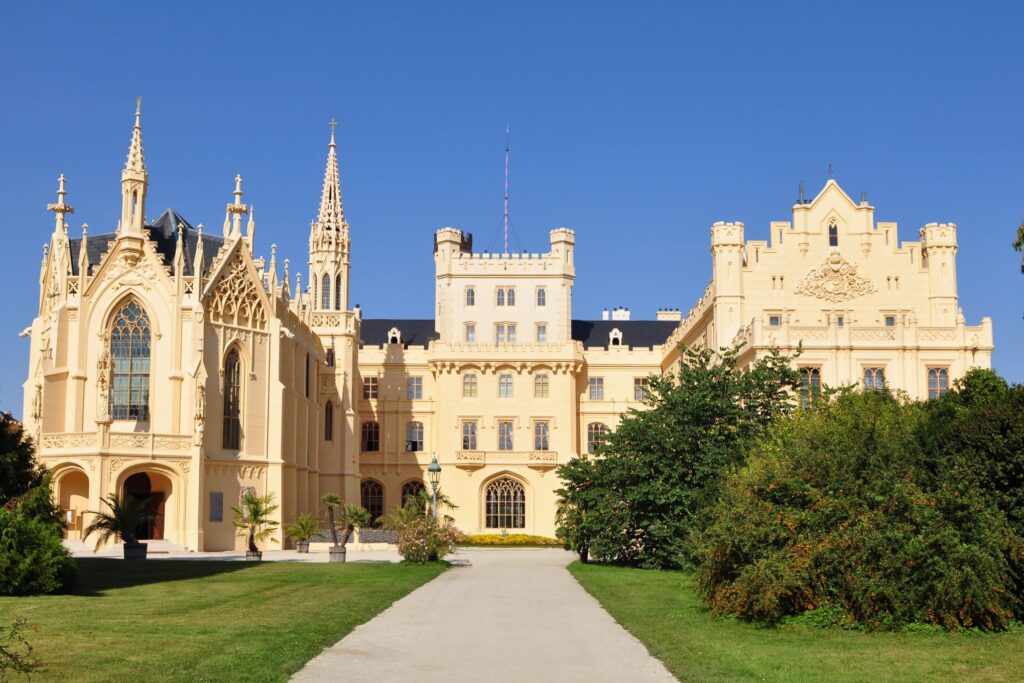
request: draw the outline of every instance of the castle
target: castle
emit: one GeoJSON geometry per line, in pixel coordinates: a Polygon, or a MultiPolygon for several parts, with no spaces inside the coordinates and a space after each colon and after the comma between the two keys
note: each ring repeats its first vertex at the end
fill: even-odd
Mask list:
{"type": "MultiPolygon", "coordinates": [[[[630,408],[643,408],[650,376],[672,371],[680,361],[680,344],[720,347],[738,344],[743,364],[776,348],[799,355],[803,401],[811,401],[822,385],[888,386],[919,398],[939,396],[970,367],[989,367],[993,345],[991,320],[969,327],[957,303],[956,225],[931,223],[920,230],[921,242],[899,242],[896,223],[877,222],[866,198],[855,204],[831,178],[813,200],[798,199],[791,222],[772,222],[769,241],[746,241],[742,222],[711,225],[712,281],[691,311],[660,309],[655,320],[631,320],[629,311],[617,309],[595,321],[572,318],[575,232],[554,228],[546,254],[474,253],[471,235],[447,226],[435,232],[435,317],[415,320],[366,318],[348,303],[351,233],[343,208],[333,128],[317,219],[310,230],[307,282],[271,249],[268,258],[256,256],[255,219],[237,179],[220,234],[209,234],[169,208],[150,222],[146,216],[147,175],[138,107],[123,173],[121,218],[114,230],[70,237],[64,177],[59,180],[52,238],[43,253],[38,314],[33,321],[23,412],[75,538],[109,493],[153,497],[158,514],[142,535],[205,551],[240,548],[229,513],[244,492],[273,493],[283,523],[317,510],[319,496],[332,491],[380,516],[422,490],[427,466],[435,456],[442,469],[441,490],[456,504],[455,523],[467,533],[513,531],[553,536],[559,464],[592,451],[630,408]]],[[[278,532],[277,548],[289,544],[278,532]]]]}

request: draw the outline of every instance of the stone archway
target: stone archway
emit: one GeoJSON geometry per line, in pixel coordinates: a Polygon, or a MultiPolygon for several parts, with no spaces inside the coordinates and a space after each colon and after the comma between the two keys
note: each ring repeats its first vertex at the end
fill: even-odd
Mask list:
{"type": "Polygon", "coordinates": [[[89,508],[89,479],[84,470],[74,467],[60,474],[55,486],[55,497],[58,504],[68,525],[66,533],[66,537],[70,539],[80,539],[83,528],[83,515],[89,508]]]}
{"type": "Polygon", "coordinates": [[[170,516],[170,507],[173,502],[173,485],[169,477],[159,472],[153,471],[138,471],[126,477],[122,486],[124,495],[131,496],[141,500],[149,498],[155,514],[154,518],[147,524],[141,525],[137,530],[138,540],[163,540],[165,536],[165,525],[170,516]]]}

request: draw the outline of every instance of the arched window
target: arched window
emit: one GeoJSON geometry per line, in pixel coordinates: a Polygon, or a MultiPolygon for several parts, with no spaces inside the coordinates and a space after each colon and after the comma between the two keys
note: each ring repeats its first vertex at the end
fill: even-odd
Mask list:
{"type": "Polygon", "coordinates": [[[809,408],[816,404],[820,396],[821,388],[821,375],[820,368],[814,367],[804,367],[798,369],[800,379],[798,391],[802,408],[809,408]]]}
{"type": "Polygon", "coordinates": [[[361,506],[366,509],[371,518],[371,524],[374,524],[379,517],[383,515],[384,507],[384,487],[379,481],[368,479],[361,482],[361,506]]]}
{"type": "Polygon", "coordinates": [[[490,529],[525,528],[525,490],[523,484],[509,477],[501,477],[487,485],[486,494],[485,526],[490,529]]]}
{"type": "Polygon", "coordinates": [[[838,247],[838,229],[836,224],[833,220],[829,226],[828,230],[829,234],[829,245],[832,247],[838,247]]]}
{"type": "Polygon", "coordinates": [[[406,452],[416,452],[423,451],[424,441],[424,436],[423,424],[417,421],[407,422],[406,431],[406,452]]]}
{"type": "Polygon", "coordinates": [[[404,484],[401,491],[401,506],[405,507],[410,500],[418,500],[420,495],[426,488],[424,482],[414,480],[404,484]]]}
{"type": "Polygon", "coordinates": [[[342,278],[340,274],[335,277],[335,297],[334,306],[335,310],[341,310],[341,298],[342,278]]]}
{"type": "Polygon", "coordinates": [[[224,449],[236,450],[240,449],[240,408],[241,380],[241,362],[237,349],[233,348],[227,354],[224,365],[224,394],[223,433],[222,444],[224,449]]]}
{"type": "Polygon", "coordinates": [[[598,448],[603,445],[610,430],[604,423],[588,423],[587,432],[587,452],[592,454],[596,452],[598,448]]]}
{"type": "Polygon", "coordinates": [[[502,288],[497,288],[497,294],[496,305],[501,306],[505,306],[505,290],[502,288]]]}
{"type": "Polygon", "coordinates": [[[379,425],[376,421],[362,422],[361,431],[361,451],[366,452],[376,452],[380,450],[380,430],[379,425]]]}
{"type": "Polygon", "coordinates": [[[885,386],[884,369],[879,367],[864,368],[863,383],[865,390],[873,390],[880,391],[884,390],[885,386]]]}
{"type": "Polygon", "coordinates": [[[928,369],[928,395],[929,399],[935,399],[939,398],[947,393],[949,389],[949,381],[948,368],[942,367],[934,367],[928,369]]]}
{"type": "Polygon", "coordinates": [[[546,289],[542,287],[537,289],[536,296],[536,306],[541,307],[546,306],[546,289]]]}
{"type": "Polygon", "coordinates": [[[324,274],[322,279],[321,288],[321,309],[330,310],[331,280],[329,274],[324,274]]]}
{"type": "Polygon", "coordinates": [[[470,287],[465,290],[465,306],[475,306],[475,288],[470,287]]]}
{"type": "Polygon", "coordinates": [[[507,290],[507,295],[506,297],[508,306],[515,306],[515,290],[511,288],[507,290]]]}
{"type": "Polygon", "coordinates": [[[334,416],[333,403],[329,399],[326,403],[324,410],[324,441],[333,441],[333,430],[334,416]]]}
{"type": "Polygon", "coordinates": [[[110,351],[112,366],[112,386],[110,396],[110,414],[113,420],[149,420],[149,383],[151,340],[151,328],[147,315],[135,300],[131,300],[118,311],[113,320],[110,338],[110,351]]]}

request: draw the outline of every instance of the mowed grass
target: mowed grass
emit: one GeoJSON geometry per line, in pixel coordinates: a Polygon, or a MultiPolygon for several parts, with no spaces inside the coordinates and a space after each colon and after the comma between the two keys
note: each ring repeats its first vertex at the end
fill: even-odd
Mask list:
{"type": "Polygon", "coordinates": [[[661,661],[681,681],[873,681],[977,681],[1024,681],[1024,628],[1000,634],[962,633],[865,633],[787,624],[772,628],[757,626],[730,618],[713,618],[695,593],[696,580],[692,573],[644,570],[574,563],[569,569],[584,588],[596,598],[617,621],[645,644],[650,653],[661,661]]]}
{"type": "Polygon", "coordinates": [[[178,560],[134,561],[81,559],[79,584],[74,595],[0,598],[0,623],[9,623],[16,617],[25,617],[32,628],[26,634],[44,668],[33,674],[31,681],[56,681],[283,681],[320,652],[412,590],[442,573],[442,564],[420,566],[377,563],[325,564],[277,562],[255,563],[178,560]]]}

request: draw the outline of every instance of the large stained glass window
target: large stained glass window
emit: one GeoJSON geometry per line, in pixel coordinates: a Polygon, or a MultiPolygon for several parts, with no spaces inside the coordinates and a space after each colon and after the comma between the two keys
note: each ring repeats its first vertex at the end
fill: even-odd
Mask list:
{"type": "Polygon", "coordinates": [[[489,484],[486,490],[486,527],[498,529],[525,528],[525,490],[523,485],[518,481],[509,477],[502,477],[489,484]]]}
{"type": "Polygon", "coordinates": [[[115,420],[140,420],[145,421],[149,419],[149,382],[151,343],[151,327],[146,313],[135,300],[129,300],[115,315],[111,329],[110,346],[113,373],[110,400],[110,415],[115,420]]]}
{"type": "Polygon", "coordinates": [[[231,349],[225,359],[224,374],[224,402],[223,425],[223,448],[237,451],[240,447],[240,411],[241,377],[241,363],[237,349],[231,349]]]}

